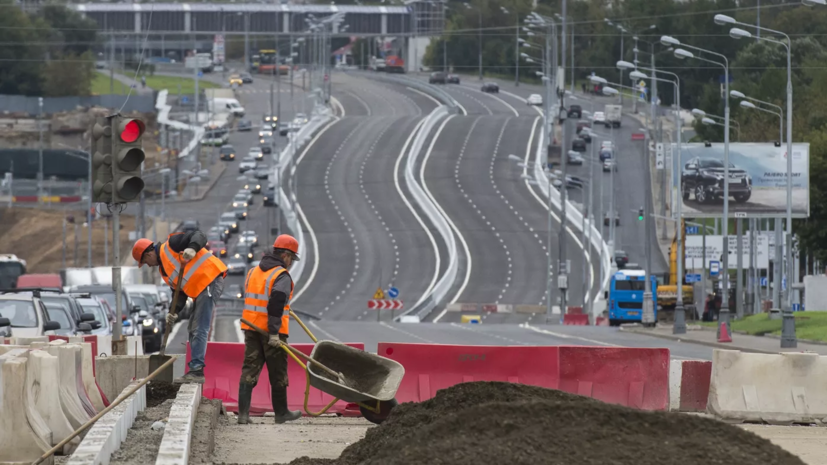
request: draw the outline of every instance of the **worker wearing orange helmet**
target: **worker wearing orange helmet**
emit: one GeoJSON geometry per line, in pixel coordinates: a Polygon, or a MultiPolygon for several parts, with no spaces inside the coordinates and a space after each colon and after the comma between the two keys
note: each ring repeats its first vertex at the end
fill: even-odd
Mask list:
{"type": "Polygon", "coordinates": [[[253,388],[257,385],[259,375],[265,364],[267,365],[271,390],[271,399],[276,423],[283,423],[301,418],[301,411],[288,411],[287,396],[288,377],[287,372],[287,354],[281,347],[283,341],[287,340],[289,332],[289,313],[294,284],[288,270],[294,262],[299,260],[297,239],[284,233],[276,238],[272,251],[263,257],[259,265],[251,269],[247,274],[245,282],[244,306],[242,318],[268,333],[266,337],[243,322],[240,327],[244,330],[245,354],[239,386],[238,413],[238,424],[247,424],[249,420],[249,412],[253,388]]]}
{"type": "Polygon", "coordinates": [[[214,307],[222,293],[227,269],[226,265],[206,248],[207,239],[203,232],[196,230],[171,234],[165,242],[154,243],[148,239],[139,239],[133,246],[132,255],[139,265],[157,266],[163,280],[174,292],[181,275],[181,293],[187,295],[179,297],[175,309],[170,308],[166,318],[167,325],[173,325],[184,307],[188,297],[193,299],[192,312],[189,316],[189,339],[191,354],[191,359],[188,365],[189,371],[177,382],[194,382],[203,383],[207,341],[214,307]]]}

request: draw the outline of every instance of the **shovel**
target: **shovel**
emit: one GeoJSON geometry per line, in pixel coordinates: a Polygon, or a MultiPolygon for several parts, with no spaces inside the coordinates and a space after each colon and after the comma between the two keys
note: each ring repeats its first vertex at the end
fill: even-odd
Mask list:
{"type": "MultiPolygon", "coordinates": [[[[172,325],[166,324],[164,335],[160,349],[159,354],[150,355],[149,362],[149,373],[153,372],[167,362],[171,357],[165,355],[165,351],[172,325]]],[[[169,311],[174,313],[177,308],[177,304],[181,289],[181,285],[183,280],[184,263],[182,263],[179,269],[177,282],[171,306],[169,311]]],[[[173,366],[169,365],[168,367],[156,376],[156,380],[164,382],[173,383],[173,366]]]]}

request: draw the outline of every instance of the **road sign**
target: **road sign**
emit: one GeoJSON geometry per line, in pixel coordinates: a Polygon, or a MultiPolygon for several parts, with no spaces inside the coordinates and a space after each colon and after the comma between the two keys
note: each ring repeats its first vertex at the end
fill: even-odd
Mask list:
{"type": "Polygon", "coordinates": [[[367,305],[368,309],[375,310],[400,310],[404,308],[403,301],[394,299],[374,299],[368,301],[367,305]]]}
{"type": "Polygon", "coordinates": [[[735,218],[747,218],[747,213],[745,212],[735,212],[734,215],[735,218]]]}
{"type": "Polygon", "coordinates": [[[202,71],[198,71],[197,76],[199,77],[203,77],[203,73],[202,71]]]}
{"type": "Polygon", "coordinates": [[[639,81],[638,85],[641,89],[645,89],[646,88],[646,84],[645,81],[641,80],[642,81],[639,81]]]}
{"type": "Polygon", "coordinates": [[[785,277],[783,278],[782,279],[782,290],[786,290],[787,287],[786,282],[786,277],[785,277]]]}
{"type": "Polygon", "coordinates": [[[382,289],[381,288],[377,288],[377,289],[373,296],[373,299],[384,299],[385,297],[385,295],[382,289]]]}
{"type": "Polygon", "coordinates": [[[768,278],[766,277],[761,277],[760,282],[760,286],[763,287],[767,287],[768,285],[768,278]]]}
{"type": "Polygon", "coordinates": [[[709,272],[711,277],[712,276],[718,276],[720,273],[720,262],[718,261],[710,261],[709,272]]]}
{"type": "Polygon", "coordinates": [[[697,226],[686,226],[685,231],[686,229],[686,235],[697,235],[699,232],[699,227],[697,226]]]}
{"type": "Polygon", "coordinates": [[[644,133],[640,133],[636,132],[631,134],[631,140],[635,141],[638,140],[645,140],[645,135],[644,133]]]}
{"type": "Polygon", "coordinates": [[[189,98],[186,96],[182,96],[181,101],[182,104],[188,104],[189,102],[189,98]]]}
{"type": "Polygon", "coordinates": [[[398,289],[394,287],[390,287],[387,293],[390,298],[395,299],[399,296],[399,291],[398,289]]]}
{"type": "Polygon", "coordinates": [[[665,152],[663,143],[656,143],[656,170],[663,170],[665,163],[665,152]]]}
{"type": "Polygon", "coordinates": [[[687,274],[686,277],[686,282],[688,283],[692,283],[701,282],[702,276],[701,278],[701,274],[687,274]]]}

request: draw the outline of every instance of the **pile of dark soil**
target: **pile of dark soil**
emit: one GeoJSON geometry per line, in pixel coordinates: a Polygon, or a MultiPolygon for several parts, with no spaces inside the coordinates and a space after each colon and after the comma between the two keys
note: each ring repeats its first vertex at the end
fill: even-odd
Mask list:
{"type": "Polygon", "coordinates": [[[180,384],[176,385],[176,384],[156,380],[152,380],[146,384],[146,393],[147,407],[153,407],[161,404],[166,400],[175,398],[180,387],[180,384]]]}
{"type": "Polygon", "coordinates": [[[715,420],[677,413],[640,411],[558,391],[517,384],[490,382],[463,383],[438,392],[434,398],[421,403],[406,403],[397,407],[385,423],[368,431],[364,439],[346,448],[338,460],[315,460],[304,457],[293,461],[291,465],[393,465],[531,464],[572,464],[663,465],[770,463],[777,465],[803,465],[802,461],[779,447],[751,433],[715,420]]]}

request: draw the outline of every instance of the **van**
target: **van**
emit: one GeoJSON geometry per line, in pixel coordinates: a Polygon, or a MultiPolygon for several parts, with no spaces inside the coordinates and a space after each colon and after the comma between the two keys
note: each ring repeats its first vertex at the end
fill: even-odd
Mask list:
{"type": "Polygon", "coordinates": [[[237,117],[243,117],[245,114],[245,109],[236,98],[215,98],[210,101],[210,111],[214,113],[229,113],[237,117]]]}

